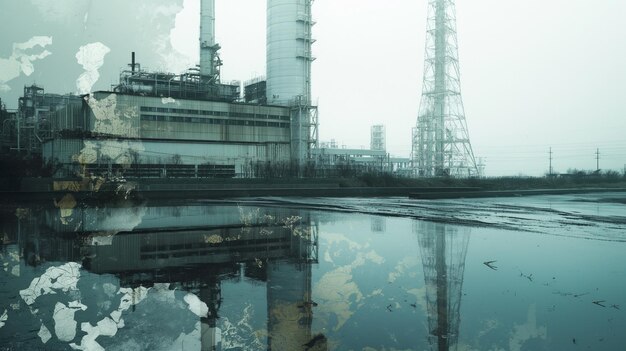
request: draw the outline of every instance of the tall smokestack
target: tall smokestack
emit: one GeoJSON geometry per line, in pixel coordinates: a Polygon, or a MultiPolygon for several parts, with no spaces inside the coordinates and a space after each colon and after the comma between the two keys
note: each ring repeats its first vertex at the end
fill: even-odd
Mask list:
{"type": "Polygon", "coordinates": [[[311,66],[314,59],[311,48],[314,41],[312,37],[312,28],[314,24],[312,17],[312,0],[267,0],[267,68],[266,95],[268,104],[291,106],[291,159],[302,171],[306,162],[311,159],[311,148],[316,142],[315,130],[311,127],[315,125],[312,113],[311,88],[311,66]]]}
{"type": "Polygon", "coordinates": [[[200,42],[200,75],[214,77],[218,74],[219,60],[217,53],[220,47],[215,41],[215,0],[201,0],[200,42]]]}
{"type": "Polygon", "coordinates": [[[312,31],[313,22],[311,12],[311,6],[312,0],[267,0],[267,7],[267,84],[267,101],[271,104],[287,105],[298,97],[308,106],[311,102],[311,64],[314,59],[311,48],[313,42],[312,31]]]}

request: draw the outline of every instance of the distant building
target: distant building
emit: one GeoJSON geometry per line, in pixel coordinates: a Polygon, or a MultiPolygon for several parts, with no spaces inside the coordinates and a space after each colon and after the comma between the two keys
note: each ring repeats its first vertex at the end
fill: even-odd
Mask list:
{"type": "Polygon", "coordinates": [[[371,141],[370,146],[371,150],[382,151],[386,151],[386,133],[384,125],[375,125],[371,127],[371,141]]]}
{"type": "Polygon", "coordinates": [[[18,99],[18,108],[15,112],[10,113],[3,109],[0,116],[2,132],[2,149],[18,151],[31,155],[41,155],[43,142],[51,137],[51,130],[50,119],[58,110],[63,109],[69,105],[80,106],[81,100],[79,96],[68,94],[63,95],[57,94],[46,93],[43,87],[34,85],[24,87],[24,91],[23,96],[18,99]]]}

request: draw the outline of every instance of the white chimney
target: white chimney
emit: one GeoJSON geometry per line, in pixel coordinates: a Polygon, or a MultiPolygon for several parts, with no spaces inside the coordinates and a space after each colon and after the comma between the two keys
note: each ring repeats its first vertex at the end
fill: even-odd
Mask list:
{"type": "Polygon", "coordinates": [[[220,48],[218,44],[215,41],[215,0],[201,0],[200,42],[200,74],[206,76],[214,76],[217,74],[218,60],[217,53],[220,48]]]}

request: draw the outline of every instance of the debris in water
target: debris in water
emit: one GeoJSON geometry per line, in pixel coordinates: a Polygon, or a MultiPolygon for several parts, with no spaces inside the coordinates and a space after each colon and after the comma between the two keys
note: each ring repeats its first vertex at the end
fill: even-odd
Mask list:
{"type": "Polygon", "coordinates": [[[520,277],[522,277],[526,278],[530,281],[532,282],[533,280],[533,274],[527,275],[526,275],[522,272],[520,270],[520,277]]]}
{"type": "Polygon", "coordinates": [[[322,334],[317,334],[308,342],[302,345],[306,347],[305,350],[321,350],[325,350],[326,349],[325,345],[327,344],[327,340],[325,336],[322,334]]]}
{"type": "Polygon", "coordinates": [[[493,270],[497,270],[498,267],[493,265],[493,263],[498,262],[495,260],[491,260],[493,261],[487,261],[482,263],[491,269],[493,270]]]}
{"type": "Polygon", "coordinates": [[[606,301],[604,300],[600,300],[596,301],[593,301],[592,303],[602,307],[606,307],[603,303],[606,301]]]}

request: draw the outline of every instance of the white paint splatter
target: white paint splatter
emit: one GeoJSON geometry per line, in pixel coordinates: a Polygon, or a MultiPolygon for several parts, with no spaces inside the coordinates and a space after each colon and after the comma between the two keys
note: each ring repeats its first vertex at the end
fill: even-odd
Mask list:
{"type": "MultiPolygon", "coordinates": [[[[120,288],[117,294],[122,294],[119,308],[108,316],[99,321],[95,327],[88,323],[81,323],[81,330],[87,333],[81,340],[80,344],[72,343],[69,346],[76,350],[95,350],[99,351],[105,349],[95,341],[100,336],[115,336],[117,330],[123,328],[125,324],[121,314],[132,306],[138,304],[146,298],[150,289],[141,286],[134,289],[130,288],[120,288]]],[[[107,286],[105,289],[110,292],[111,286],[107,286]]]]}
{"type": "Polygon", "coordinates": [[[267,336],[267,334],[263,335],[253,327],[252,322],[254,313],[254,309],[252,305],[248,303],[242,312],[240,320],[234,320],[231,322],[228,317],[222,317],[221,319],[222,328],[216,328],[216,335],[222,343],[222,349],[227,350],[233,349],[252,350],[262,350],[266,349],[266,343],[261,341],[261,337],[267,336]]]}
{"type": "Polygon", "coordinates": [[[199,317],[207,317],[208,313],[208,306],[198,298],[195,294],[189,293],[184,297],[184,301],[189,305],[189,310],[193,313],[199,317]]]}
{"type": "Polygon", "coordinates": [[[38,335],[40,338],[43,344],[45,344],[51,339],[52,335],[48,328],[43,324],[42,324],[40,329],[38,333],[38,335]]]}
{"type": "Polygon", "coordinates": [[[5,324],[5,323],[8,319],[8,313],[6,309],[5,308],[4,312],[0,318],[0,328],[2,328],[5,324]]]}
{"type": "Polygon", "coordinates": [[[62,341],[68,342],[74,339],[76,335],[76,331],[77,323],[74,318],[75,313],[79,310],[87,310],[86,306],[76,301],[69,303],[69,307],[58,301],[55,307],[53,317],[55,324],[55,333],[58,339],[62,341]]]}
{"type": "Polygon", "coordinates": [[[120,288],[118,294],[123,294],[118,310],[122,311],[126,311],[132,306],[138,304],[146,298],[148,293],[149,289],[141,286],[134,289],[130,288],[120,288]]]}
{"type": "Polygon", "coordinates": [[[48,268],[43,275],[34,279],[33,280],[28,288],[20,291],[20,295],[27,305],[31,305],[35,302],[37,298],[43,295],[56,293],[55,289],[67,292],[70,290],[77,290],[77,283],[80,276],[80,271],[81,265],[74,262],[70,262],[61,266],[48,268]]]}
{"type": "Polygon", "coordinates": [[[81,330],[87,333],[81,340],[81,345],[73,343],[69,346],[76,350],[102,351],[106,350],[95,340],[100,336],[115,336],[117,332],[118,327],[115,321],[108,317],[106,317],[98,322],[96,326],[92,326],[91,324],[86,322],[81,324],[81,330]]]}
{"type": "Polygon", "coordinates": [[[170,97],[166,98],[162,98],[161,102],[163,103],[161,104],[173,104],[180,105],[180,103],[176,100],[170,97]]]}
{"type": "Polygon", "coordinates": [[[5,250],[6,254],[0,252],[0,262],[3,262],[3,271],[8,272],[17,277],[21,276],[20,275],[20,253],[18,245],[6,245],[5,250]]]}
{"type": "Polygon", "coordinates": [[[106,134],[111,135],[127,137],[139,137],[139,133],[138,126],[133,126],[133,121],[138,121],[139,115],[138,106],[129,103],[125,108],[118,109],[117,104],[117,94],[111,94],[106,97],[99,100],[92,96],[85,98],[95,118],[93,129],[94,133],[106,134]]]}
{"type": "Polygon", "coordinates": [[[8,91],[11,89],[6,83],[13,79],[17,78],[22,73],[29,77],[34,71],[33,61],[44,59],[52,53],[44,48],[52,43],[52,37],[48,36],[35,36],[25,42],[13,44],[13,50],[11,55],[8,59],[0,58],[0,91],[8,91]],[[42,51],[37,54],[26,54],[27,51],[37,47],[41,47],[42,51]]]}
{"type": "Polygon", "coordinates": [[[100,42],[95,42],[80,47],[75,56],[78,62],[83,68],[85,72],[81,74],[76,83],[78,94],[87,94],[91,92],[93,86],[99,79],[100,75],[98,70],[104,65],[104,57],[111,51],[108,47],[100,42]]]}

